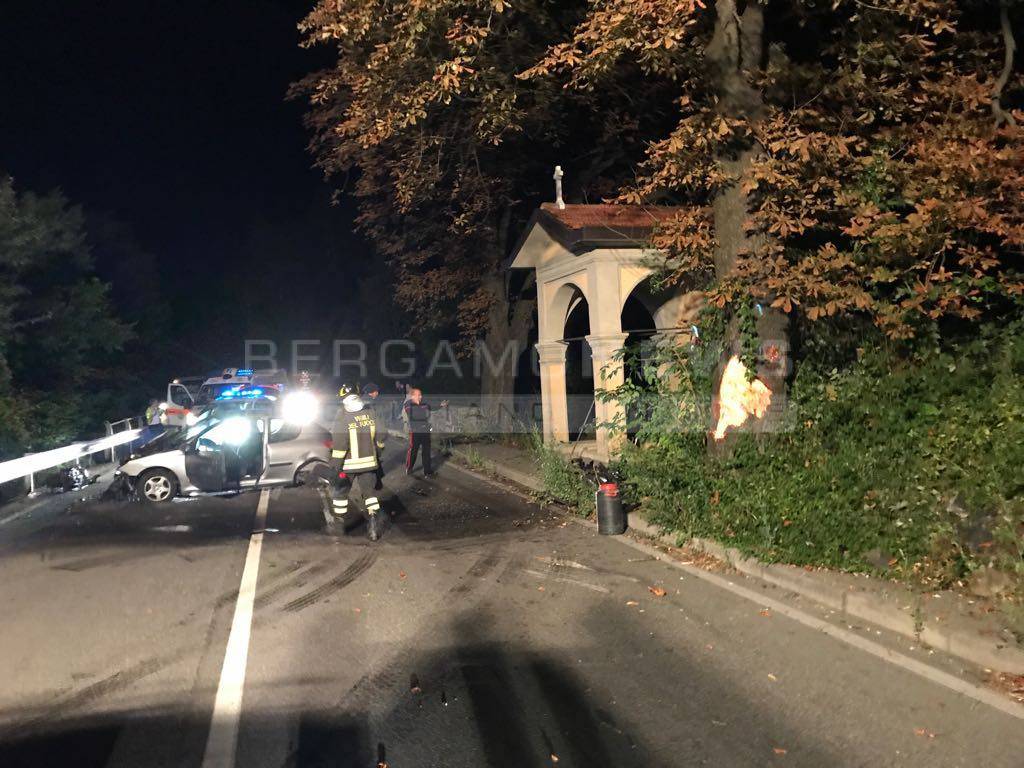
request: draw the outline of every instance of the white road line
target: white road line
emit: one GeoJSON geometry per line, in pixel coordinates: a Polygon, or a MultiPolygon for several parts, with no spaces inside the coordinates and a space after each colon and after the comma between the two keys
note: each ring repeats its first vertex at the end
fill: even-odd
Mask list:
{"type": "MultiPolygon", "coordinates": [[[[824,620],[755,591],[741,586],[725,578],[666,556],[656,547],[626,535],[609,537],[619,543],[645,552],[666,563],[752,602],[771,609],[791,619],[937,684],[1017,718],[1024,719],[1024,706],[980,685],[967,681],[824,620]]],[[[444,465],[449,466],[532,503],[537,502],[525,494],[485,475],[449,462],[444,465]]],[[[566,513],[566,518],[580,525],[596,531],[596,524],[566,513]]]]}
{"type": "Polygon", "coordinates": [[[721,576],[690,565],[683,564],[670,557],[665,557],[653,546],[626,536],[615,536],[615,540],[630,547],[651,553],[657,552],[659,560],[711,583],[727,591],[759,605],[770,609],[812,629],[817,630],[838,640],[953,691],[990,706],[1014,717],[1024,720],[1024,707],[995,692],[951,674],[873,641],[861,635],[838,626],[760,593],[737,584],[721,576]]]}
{"type": "Polygon", "coordinates": [[[250,540],[215,700],[210,728],[201,768],[234,768],[250,636],[260,557],[269,501],[269,490],[263,490],[260,495],[254,527],[250,540]]]}

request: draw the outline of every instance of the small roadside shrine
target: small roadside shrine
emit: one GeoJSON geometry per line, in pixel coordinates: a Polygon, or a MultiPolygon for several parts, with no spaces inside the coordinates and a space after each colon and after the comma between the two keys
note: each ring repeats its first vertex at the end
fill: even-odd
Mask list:
{"type": "MultiPolygon", "coordinates": [[[[615,390],[629,373],[615,354],[627,344],[668,335],[684,337],[678,341],[687,341],[701,303],[700,292],[656,291],[650,281],[659,253],[650,251],[649,242],[654,225],[676,212],[670,207],[596,204],[565,204],[560,201],[542,204],[530,219],[512,259],[511,269],[534,269],[537,275],[538,339],[544,440],[553,443],[569,443],[588,430],[587,425],[609,423],[622,413],[617,401],[603,402],[593,394],[601,389],[615,390]]],[[[615,438],[600,426],[590,434],[585,454],[604,462],[616,451],[615,438]]]]}

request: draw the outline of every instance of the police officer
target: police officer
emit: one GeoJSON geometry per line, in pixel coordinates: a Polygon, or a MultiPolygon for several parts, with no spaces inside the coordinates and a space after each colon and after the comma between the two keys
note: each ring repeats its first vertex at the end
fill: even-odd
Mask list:
{"type": "MultiPolygon", "coordinates": [[[[433,410],[431,405],[423,400],[423,393],[419,388],[413,387],[409,391],[409,396],[403,407],[403,419],[408,430],[409,439],[406,457],[406,474],[411,475],[419,452],[422,451],[422,461],[425,478],[434,478],[431,460],[431,434],[432,429],[431,420],[433,410]]],[[[448,407],[448,400],[440,402],[442,407],[448,407]]]]}
{"type": "Polygon", "coordinates": [[[351,489],[357,487],[368,518],[368,535],[373,542],[380,538],[383,525],[380,514],[380,503],[376,490],[382,442],[377,433],[377,424],[372,410],[365,407],[363,400],[357,393],[345,395],[332,427],[333,446],[329,477],[320,476],[319,489],[328,526],[345,533],[345,516],[349,510],[351,489]]]}

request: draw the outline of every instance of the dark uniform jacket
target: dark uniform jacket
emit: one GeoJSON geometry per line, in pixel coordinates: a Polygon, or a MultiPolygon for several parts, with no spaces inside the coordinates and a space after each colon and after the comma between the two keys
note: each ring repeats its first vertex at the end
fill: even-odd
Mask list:
{"type": "Polygon", "coordinates": [[[403,409],[407,425],[410,432],[419,434],[431,432],[431,417],[432,409],[431,405],[424,401],[417,405],[411,401],[407,401],[404,405],[403,409]]]}
{"type": "Polygon", "coordinates": [[[377,438],[377,425],[373,410],[369,408],[365,408],[361,411],[352,414],[340,408],[332,427],[332,458],[341,461],[341,469],[347,473],[376,472],[380,465],[379,451],[384,446],[377,438]]]}

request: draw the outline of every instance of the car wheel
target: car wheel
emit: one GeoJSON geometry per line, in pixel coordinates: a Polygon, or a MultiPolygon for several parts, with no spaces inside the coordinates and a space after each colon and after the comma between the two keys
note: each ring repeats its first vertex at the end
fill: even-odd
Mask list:
{"type": "Polygon", "coordinates": [[[319,469],[326,467],[325,462],[314,459],[300,466],[296,472],[294,478],[294,484],[297,486],[307,485],[313,478],[319,469]]]}
{"type": "Polygon", "coordinates": [[[152,469],[141,474],[136,482],[136,491],[140,499],[148,503],[162,503],[170,501],[178,493],[178,482],[174,474],[167,470],[159,469],[152,469]]]}

